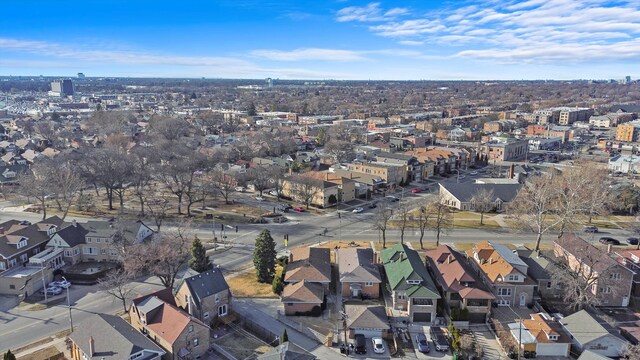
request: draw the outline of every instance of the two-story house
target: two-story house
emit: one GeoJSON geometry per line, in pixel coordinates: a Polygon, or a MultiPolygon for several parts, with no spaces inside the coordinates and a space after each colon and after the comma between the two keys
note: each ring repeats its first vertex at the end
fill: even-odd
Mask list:
{"type": "Polygon", "coordinates": [[[629,306],[634,274],[634,272],[618,262],[607,252],[603,252],[575,234],[566,234],[554,241],[554,255],[570,269],[578,274],[586,283],[591,285],[591,291],[598,301],[599,305],[606,306],[629,306]]]}
{"type": "Polygon", "coordinates": [[[482,323],[487,321],[490,315],[492,302],[495,298],[491,291],[482,281],[477,273],[472,269],[465,256],[461,253],[447,245],[441,245],[434,249],[426,252],[427,267],[433,276],[440,291],[443,296],[443,300],[448,306],[449,310],[456,309],[466,309],[468,312],[468,321],[482,323]]]}
{"type": "Polygon", "coordinates": [[[167,354],[163,356],[164,360],[194,359],[206,356],[210,342],[210,333],[208,325],[180,310],[174,303],[172,298],[154,293],[135,298],[129,312],[131,325],[144,334],[165,350],[167,354]]]}
{"type": "Polygon", "coordinates": [[[330,250],[326,248],[308,247],[302,247],[291,250],[284,280],[285,284],[281,297],[283,303],[286,315],[293,315],[313,312],[317,313],[325,306],[325,294],[328,293],[331,280],[331,273],[330,250]]]}
{"type": "Polygon", "coordinates": [[[435,285],[430,275],[424,265],[418,253],[414,250],[409,248],[404,244],[397,244],[392,247],[382,250],[380,254],[391,294],[393,309],[401,311],[408,317],[409,321],[432,323],[436,317],[437,302],[441,298],[435,285]]]}
{"type": "Polygon", "coordinates": [[[513,306],[524,307],[530,304],[533,298],[536,283],[527,276],[528,265],[507,247],[503,245],[490,243],[492,242],[484,241],[476,244],[473,248],[466,251],[467,259],[472,259],[470,262],[478,274],[492,291],[495,297],[498,306],[513,306]]]}
{"type": "Polygon", "coordinates": [[[631,296],[636,300],[640,299],[640,250],[625,250],[614,253],[619,257],[616,260],[628,269],[634,272],[632,287],[631,296]]]}
{"type": "Polygon", "coordinates": [[[378,266],[374,261],[375,255],[372,248],[340,248],[336,250],[336,259],[338,264],[339,276],[342,297],[346,299],[355,298],[378,298],[380,293],[380,286],[382,281],[378,266]]]}
{"type": "Polygon", "coordinates": [[[232,294],[226,281],[220,269],[213,269],[203,273],[187,278],[179,285],[175,297],[177,306],[184,309],[187,313],[203,322],[208,324],[219,318],[226,316],[230,311],[232,294]]]}

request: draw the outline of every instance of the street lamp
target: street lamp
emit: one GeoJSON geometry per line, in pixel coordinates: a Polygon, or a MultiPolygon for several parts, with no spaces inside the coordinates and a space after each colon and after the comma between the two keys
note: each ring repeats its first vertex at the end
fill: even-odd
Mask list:
{"type": "MultiPolygon", "coordinates": [[[[67,301],[69,313],[70,327],[71,332],[73,332],[72,310],[71,307],[70,303],[70,299],[69,290],[70,286],[67,286],[66,290],[67,294],[67,301]]],[[[68,283],[67,279],[64,277],[62,277],[63,280],[68,283]]]]}
{"type": "Polygon", "coordinates": [[[457,183],[459,183],[460,177],[460,171],[457,167],[455,170],[457,171],[457,183]]]}

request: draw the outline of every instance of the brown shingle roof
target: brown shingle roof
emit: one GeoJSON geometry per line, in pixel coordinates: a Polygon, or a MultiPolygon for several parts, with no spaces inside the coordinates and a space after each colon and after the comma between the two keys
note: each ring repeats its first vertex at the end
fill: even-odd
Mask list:
{"type": "Polygon", "coordinates": [[[483,271],[490,281],[495,282],[500,277],[504,278],[510,274],[521,273],[502,257],[487,240],[476,244],[473,249],[467,250],[467,255],[471,258],[475,259],[476,255],[480,262],[476,261],[478,267],[483,271]]]}
{"type": "Polygon", "coordinates": [[[330,282],[331,278],[330,249],[325,248],[304,247],[292,250],[284,281],[287,282],[297,282],[305,280],[313,282],[330,282]]]}
{"type": "Polygon", "coordinates": [[[302,281],[292,284],[287,284],[283,290],[282,297],[282,302],[301,303],[322,303],[324,299],[324,290],[322,285],[317,283],[302,281]]]}

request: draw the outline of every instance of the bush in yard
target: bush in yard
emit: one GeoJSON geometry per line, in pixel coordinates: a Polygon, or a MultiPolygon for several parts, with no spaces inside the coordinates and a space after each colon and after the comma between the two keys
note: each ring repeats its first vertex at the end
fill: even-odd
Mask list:
{"type": "Polygon", "coordinates": [[[256,239],[254,253],[254,264],[258,281],[262,283],[272,283],[275,272],[276,258],[277,253],[275,249],[276,244],[271,235],[269,230],[263,230],[256,239]]]}
{"type": "Polygon", "coordinates": [[[286,328],[285,329],[282,336],[281,340],[281,344],[287,342],[288,340],[288,336],[286,328]]]}
{"type": "Polygon", "coordinates": [[[14,354],[9,350],[7,350],[3,357],[3,360],[16,360],[16,358],[14,354]]]}
{"type": "Polygon", "coordinates": [[[272,289],[275,294],[280,295],[282,292],[284,287],[284,283],[281,276],[275,276],[272,283],[272,289]]]}
{"type": "Polygon", "coordinates": [[[209,260],[206,254],[206,250],[198,237],[195,237],[193,241],[191,249],[192,257],[189,261],[189,266],[194,270],[200,273],[202,273],[212,269],[212,265],[209,260]]]}

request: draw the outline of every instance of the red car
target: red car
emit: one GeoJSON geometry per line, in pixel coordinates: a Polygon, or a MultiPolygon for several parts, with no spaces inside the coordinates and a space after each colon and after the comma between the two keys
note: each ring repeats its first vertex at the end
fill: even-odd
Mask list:
{"type": "Polygon", "coordinates": [[[294,207],[293,210],[297,212],[303,212],[306,210],[302,207],[294,207]]]}
{"type": "Polygon", "coordinates": [[[418,193],[422,192],[422,190],[418,188],[411,190],[412,193],[418,193]]]}

